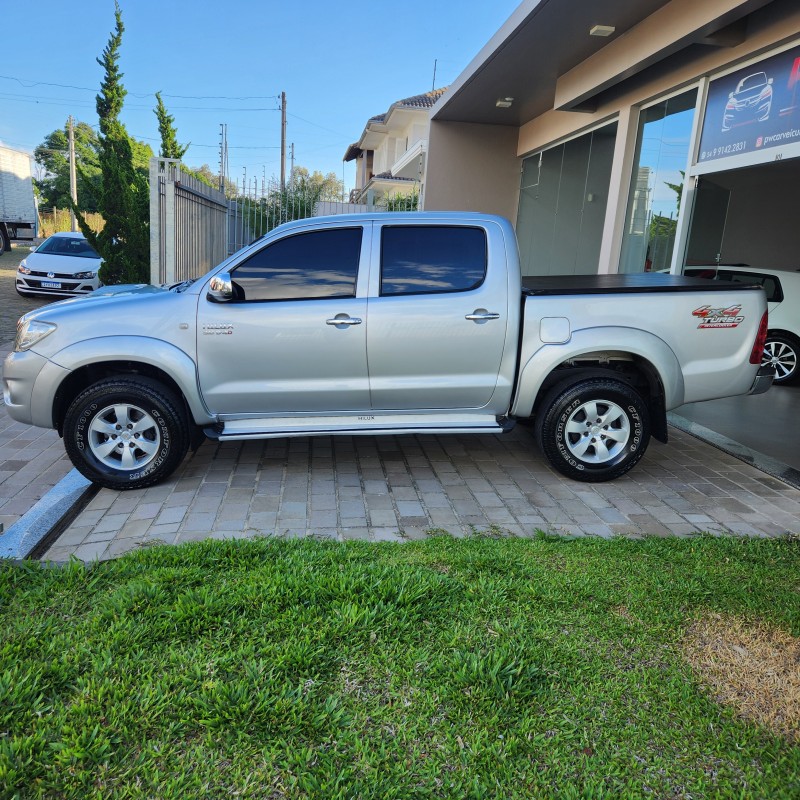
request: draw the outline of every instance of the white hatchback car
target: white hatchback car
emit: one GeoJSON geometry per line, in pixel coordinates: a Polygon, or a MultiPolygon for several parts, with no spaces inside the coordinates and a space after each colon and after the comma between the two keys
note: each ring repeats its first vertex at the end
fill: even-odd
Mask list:
{"type": "Polygon", "coordinates": [[[23,296],[78,296],[87,294],[100,286],[98,274],[102,259],[81,233],[54,233],[22,260],[17,269],[16,280],[16,291],[23,296]]]}
{"type": "Polygon", "coordinates": [[[800,357],[800,271],[791,272],[734,265],[715,266],[687,267],[683,273],[688,276],[712,278],[736,283],[759,284],[763,286],[768,303],[769,319],[769,329],[762,364],[774,366],[776,370],[775,385],[792,383],[800,379],[798,364],[800,357]]]}

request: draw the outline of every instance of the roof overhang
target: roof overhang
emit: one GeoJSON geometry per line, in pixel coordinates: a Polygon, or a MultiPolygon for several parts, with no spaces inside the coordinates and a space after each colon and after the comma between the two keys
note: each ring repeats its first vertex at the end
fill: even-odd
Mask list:
{"type": "Polygon", "coordinates": [[[358,145],[358,143],[354,143],[349,146],[343,158],[343,162],[348,162],[353,160],[357,158],[361,155],[363,151],[358,145]]]}
{"type": "Polygon", "coordinates": [[[455,81],[431,111],[432,120],[520,126],[554,108],[566,111],[594,111],[598,94],[691,45],[734,46],[744,40],[744,26],[740,23],[745,16],[768,4],[768,0],[576,0],[525,0],[455,81]],[[615,27],[614,33],[607,38],[590,35],[589,30],[598,24],[615,27]],[[514,98],[509,108],[497,107],[497,99],[514,98]]]}

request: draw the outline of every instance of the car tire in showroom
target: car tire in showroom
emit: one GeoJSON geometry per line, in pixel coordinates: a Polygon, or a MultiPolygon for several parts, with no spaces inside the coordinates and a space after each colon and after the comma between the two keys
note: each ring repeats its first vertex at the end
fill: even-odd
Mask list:
{"type": "Polygon", "coordinates": [[[152,485],[169,476],[178,466],[188,450],[189,440],[188,422],[183,404],[170,390],[155,380],[138,376],[134,379],[125,375],[100,381],[89,387],[74,399],[66,412],[63,429],[65,446],[70,459],[79,471],[92,482],[116,490],[138,489],[152,485]]]}
{"type": "Polygon", "coordinates": [[[651,434],[650,418],[647,404],[633,387],[621,381],[609,378],[589,378],[573,384],[561,384],[553,388],[543,400],[537,412],[535,431],[540,448],[556,470],[573,479],[586,482],[598,482],[611,480],[624,474],[638,462],[646,450],[651,434]]]}

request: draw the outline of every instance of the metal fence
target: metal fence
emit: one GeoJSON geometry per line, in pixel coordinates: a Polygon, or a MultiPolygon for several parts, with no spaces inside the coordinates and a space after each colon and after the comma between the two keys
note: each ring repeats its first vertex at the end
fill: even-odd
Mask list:
{"type": "Polygon", "coordinates": [[[290,181],[283,189],[277,181],[242,180],[241,186],[225,181],[232,198],[210,187],[190,174],[175,159],[153,158],[150,163],[150,279],[153,284],[172,283],[201,276],[227,257],[287,221],[325,215],[363,213],[377,211],[416,211],[420,202],[415,184],[402,194],[378,196],[371,192],[365,193],[366,203],[341,202],[330,198],[321,186],[306,180],[290,181]]]}
{"type": "Polygon", "coordinates": [[[241,185],[236,187],[237,197],[228,201],[228,255],[232,254],[278,226],[288,221],[318,216],[361,213],[418,210],[419,194],[414,184],[406,193],[378,196],[371,192],[367,193],[366,203],[343,202],[332,199],[323,192],[319,186],[304,180],[290,181],[283,189],[277,181],[252,180],[249,184],[244,178],[241,185]]]}
{"type": "Polygon", "coordinates": [[[221,262],[227,256],[227,201],[223,193],[207,185],[181,168],[180,162],[174,159],[152,158],[150,162],[150,279],[153,284],[172,283],[200,276],[221,262]]]}

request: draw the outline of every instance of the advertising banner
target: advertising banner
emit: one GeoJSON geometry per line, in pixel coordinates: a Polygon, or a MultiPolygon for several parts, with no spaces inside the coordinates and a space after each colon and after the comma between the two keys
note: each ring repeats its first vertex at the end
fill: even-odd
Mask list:
{"type": "Polygon", "coordinates": [[[710,82],[698,156],[699,163],[757,152],[765,149],[800,143],[800,45],[710,82]]]}

